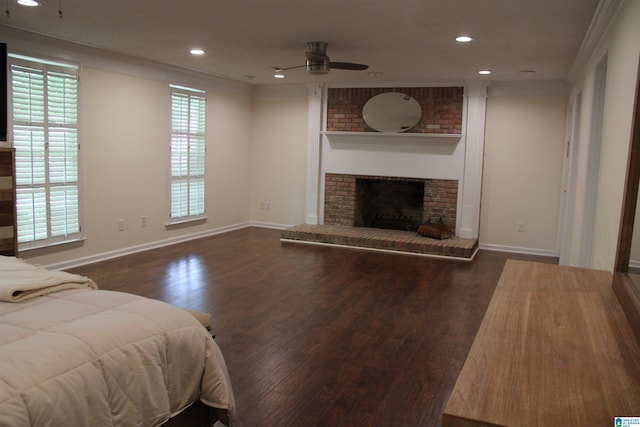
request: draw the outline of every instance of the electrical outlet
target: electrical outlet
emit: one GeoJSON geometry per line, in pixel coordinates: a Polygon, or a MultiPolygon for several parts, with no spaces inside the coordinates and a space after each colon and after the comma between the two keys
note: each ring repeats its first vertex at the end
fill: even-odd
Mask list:
{"type": "Polygon", "coordinates": [[[270,210],[271,208],[270,201],[263,202],[265,203],[265,210],[270,210]]]}
{"type": "Polygon", "coordinates": [[[147,227],[148,223],[148,219],[147,216],[142,216],[140,221],[141,227],[147,227]]]}
{"type": "Polygon", "coordinates": [[[118,231],[124,231],[125,227],[125,223],[124,219],[119,219],[118,222],[118,231]]]}
{"type": "Polygon", "coordinates": [[[524,232],[525,230],[525,223],[523,222],[518,222],[517,225],[517,231],[520,232],[524,232]]]}

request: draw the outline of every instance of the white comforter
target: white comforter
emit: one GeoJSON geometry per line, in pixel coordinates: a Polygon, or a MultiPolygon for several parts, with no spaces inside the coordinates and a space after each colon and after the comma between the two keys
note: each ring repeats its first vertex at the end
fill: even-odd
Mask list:
{"type": "Polygon", "coordinates": [[[94,281],[84,276],[69,273],[61,271],[50,270],[30,264],[23,260],[18,258],[5,256],[0,256],[0,301],[9,302],[18,302],[56,291],[67,289],[96,289],[98,288],[94,281]]]}
{"type": "Polygon", "coordinates": [[[234,397],[223,357],[219,349],[204,327],[190,313],[165,303],[119,292],[74,289],[56,292],[17,303],[0,302],[0,426],[20,427],[25,426],[157,426],[187,407],[191,402],[199,400],[210,406],[229,410],[230,418],[234,416],[234,397]]]}

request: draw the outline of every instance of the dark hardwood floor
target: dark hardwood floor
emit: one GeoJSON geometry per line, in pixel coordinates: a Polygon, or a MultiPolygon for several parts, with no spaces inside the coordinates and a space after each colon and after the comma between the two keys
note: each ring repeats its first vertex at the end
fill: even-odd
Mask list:
{"type": "Polygon", "coordinates": [[[555,263],[556,259],[493,252],[481,250],[472,262],[439,259],[291,243],[280,243],[280,230],[249,228],[76,268],[70,271],[91,277],[104,289],[128,292],[162,300],[178,306],[212,313],[214,331],[227,363],[233,384],[238,414],[237,427],[306,426],[440,426],[442,412],[472,343],[506,260],[512,258],[555,263]]]}

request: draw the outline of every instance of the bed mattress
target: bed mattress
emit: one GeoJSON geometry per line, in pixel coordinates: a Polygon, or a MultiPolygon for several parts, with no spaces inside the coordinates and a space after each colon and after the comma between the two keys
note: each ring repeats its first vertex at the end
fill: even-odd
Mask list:
{"type": "Polygon", "coordinates": [[[232,420],[235,413],[234,398],[230,380],[222,353],[207,331],[193,316],[181,309],[162,302],[120,292],[85,289],[70,289],[45,294],[19,302],[0,302],[0,426],[158,426],[198,400],[211,407],[227,410],[232,420]]]}

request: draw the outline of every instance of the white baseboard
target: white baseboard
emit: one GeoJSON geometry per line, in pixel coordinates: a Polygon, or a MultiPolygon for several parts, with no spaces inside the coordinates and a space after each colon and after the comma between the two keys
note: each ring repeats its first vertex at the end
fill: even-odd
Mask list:
{"type": "Polygon", "coordinates": [[[251,226],[263,228],[267,228],[281,230],[291,227],[292,227],[292,225],[288,225],[275,223],[262,222],[258,221],[251,221],[248,226],[251,226]]]}
{"type": "Polygon", "coordinates": [[[47,269],[58,270],[63,270],[93,263],[107,260],[136,253],[188,241],[249,227],[255,225],[249,222],[245,222],[217,228],[195,233],[188,234],[175,237],[111,251],[80,258],[68,261],[44,265],[47,269]]]}
{"type": "Polygon", "coordinates": [[[634,268],[640,268],[640,261],[636,260],[630,260],[629,263],[629,267],[634,268]]]}
{"type": "Polygon", "coordinates": [[[522,254],[542,256],[551,257],[556,257],[559,255],[553,250],[546,250],[530,248],[501,245],[483,243],[479,243],[479,248],[481,249],[495,251],[517,253],[522,254]]]}
{"type": "MultiPolygon", "coordinates": [[[[293,226],[284,224],[255,221],[250,221],[242,223],[234,224],[200,232],[183,235],[171,238],[120,249],[62,262],[43,265],[43,267],[54,270],[64,270],[111,259],[153,249],[228,232],[249,227],[256,227],[280,230],[293,226]]],[[[481,243],[478,249],[552,257],[557,257],[556,251],[481,243]]],[[[631,261],[630,267],[640,267],[640,261],[631,261]]]]}

